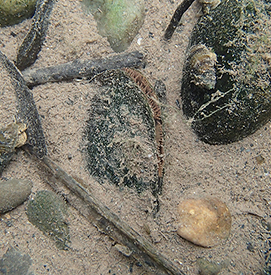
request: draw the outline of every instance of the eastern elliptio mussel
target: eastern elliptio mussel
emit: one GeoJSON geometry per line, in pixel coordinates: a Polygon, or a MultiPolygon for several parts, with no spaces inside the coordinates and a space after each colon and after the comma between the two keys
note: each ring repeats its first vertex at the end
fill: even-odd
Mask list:
{"type": "Polygon", "coordinates": [[[254,132],[270,120],[271,116],[270,70],[271,62],[271,31],[270,16],[271,5],[270,1],[236,0],[222,0],[220,4],[206,16],[202,16],[194,28],[191,37],[187,60],[184,69],[181,94],[183,102],[183,112],[190,119],[192,127],[200,139],[211,144],[225,144],[240,140],[254,132]]]}
{"type": "Polygon", "coordinates": [[[95,177],[100,183],[109,182],[121,187],[126,186],[135,188],[139,193],[146,189],[151,189],[153,196],[160,194],[162,188],[163,168],[163,138],[161,114],[161,110],[157,100],[156,94],[144,76],[140,72],[127,68],[122,70],[115,70],[107,71],[96,76],[94,80],[99,86],[99,92],[92,98],[91,105],[89,112],[89,118],[85,131],[87,167],[91,175],[95,177]]]}
{"type": "Polygon", "coordinates": [[[1,118],[0,135],[0,175],[11,159],[15,152],[15,148],[25,145],[26,143],[29,151],[34,153],[40,159],[46,155],[47,151],[40,119],[34,100],[32,93],[26,85],[25,81],[19,71],[11,61],[0,51],[0,73],[1,83],[4,83],[1,88],[0,97],[1,106],[2,110],[0,118],[1,118]],[[16,122],[11,122],[15,118],[16,122]]]}

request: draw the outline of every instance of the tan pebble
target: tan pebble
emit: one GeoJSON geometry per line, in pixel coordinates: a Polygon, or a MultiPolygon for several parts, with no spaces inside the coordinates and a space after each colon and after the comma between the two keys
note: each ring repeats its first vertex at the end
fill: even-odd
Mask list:
{"type": "Polygon", "coordinates": [[[205,247],[211,247],[220,244],[222,241],[227,239],[230,233],[231,225],[231,215],[226,205],[217,198],[204,198],[202,199],[189,199],[185,200],[179,204],[178,209],[179,224],[178,226],[177,233],[182,237],[186,239],[195,244],[205,247]]]}
{"type": "Polygon", "coordinates": [[[33,185],[31,181],[26,179],[9,179],[11,180],[4,181],[0,181],[0,214],[4,213],[13,209],[21,204],[27,199],[31,192],[32,187],[33,185]]]}

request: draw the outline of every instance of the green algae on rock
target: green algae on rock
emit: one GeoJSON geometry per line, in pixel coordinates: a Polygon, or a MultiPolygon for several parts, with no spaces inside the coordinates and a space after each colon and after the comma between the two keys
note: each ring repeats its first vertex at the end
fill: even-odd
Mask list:
{"type": "Polygon", "coordinates": [[[29,201],[27,207],[27,212],[28,220],[40,230],[44,233],[50,237],[56,242],[56,246],[60,249],[67,250],[70,241],[69,228],[67,222],[67,216],[68,218],[67,210],[67,206],[62,198],[57,195],[51,191],[44,190],[37,193],[34,199],[29,201]]]}
{"type": "Polygon", "coordinates": [[[8,26],[9,25],[13,25],[21,22],[25,19],[30,18],[34,13],[37,0],[0,0],[0,27],[8,26]]]}
{"type": "Polygon", "coordinates": [[[11,180],[4,181],[0,181],[0,214],[11,210],[23,203],[28,197],[30,195],[33,184],[30,180],[18,179],[9,179],[11,180]]]}
{"type": "Polygon", "coordinates": [[[97,23],[98,28],[101,35],[107,37],[111,47],[116,52],[120,52],[126,50],[129,46],[138,32],[141,27],[143,23],[144,17],[144,1],[140,0],[94,0],[83,0],[84,5],[89,8],[95,19],[97,23]]]}
{"type": "Polygon", "coordinates": [[[228,268],[226,267],[230,264],[229,263],[227,260],[222,262],[216,262],[207,260],[209,259],[203,258],[198,258],[197,261],[197,263],[199,267],[199,274],[202,275],[216,275],[220,273],[223,268],[228,268]]]}
{"type": "Polygon", "coordinates": [[[223,0],[214,10],[210,10],[209,14],[200,18],[193,31],[190,42],[187,61],[185,65],[181,91],[184,113],[189,119],[193,128],[201,140],[211,144],[224,144],[240,140],[254,132],[271,119],[270,69],[271,63],[271,46],[270,1],[236,0],[223,0]],[[195,81],[200,71],[209,85],[201,85],[195,81]],[[205,47],[210,53],[195,51],[190,50],[196,47],[200,49],[205,47]],[[210,78],[212,72],[215,72],[215,85],[213,85],[214,78],[210,78]],[[210,58],[213,55],[213,63],[210,58]]]}
{"type": "Polygon", "coordinates": [[[161,190],[162,178],[162,161],[159,154],[161,146],[159,145],[162,133],[157,133],[156,128],[160,129],[155,121],[156,115],[153,113],[149,103],[143,92],[132,78],[128,77],[128,72],[124,72],[119,70],[107,71],[97,76],[95,80],[99,86],[99,91],[93,98],[90,106],[89,117],[85,131],[86,147],[87,168],[92,175],[101,183],[106,182],[112,183],[118,186],[124,186],[133,187],[140,192],[150,187],[155,197],[161,190]]]}

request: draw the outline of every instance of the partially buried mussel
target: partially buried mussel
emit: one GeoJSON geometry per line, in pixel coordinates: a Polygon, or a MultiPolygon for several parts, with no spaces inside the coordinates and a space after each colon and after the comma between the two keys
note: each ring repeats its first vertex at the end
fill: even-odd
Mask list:
{"type": "Polygon", "coordinates": [[[0,91],[0,105],[1,109],[0,118],[1,123],[0,128],[0,175],[12,157],[16,150],[15,149],[27,143],[28,150],[34,154],[39,158],[42,158],[47,152],[45,144],[45,141],[39,115],[36,108],[33,96],[31,92],[26,85],[24,80],[20,72],[8,58],[0,51],[0,80],[1,84],[0,91]],[[16,122],[12,122],[15,118],[16,122]]]}
{"type": "Polygon", "coordinates": [[[0,129],[0,175],[7,164],[10,160],[14,153],[16,148],[20,147],[26,143],[27,139],[26,131],[27,127],[25,123],[16,122],[18,123],[12,123],[7,126],[0,129]]]}
{"type": "Polygon", "coordinates": [[[202,9],[204,14],[208,14],[211,9],[215,9],[221,2],[221,0],[199,0],[199,3],[203,4],[202,5],[202,9]]]}
{"type": "Polygon", "coordinates": [[[201,140],[211,144],[224,144],[237,141],[253,133],[271,119],[270,69],[271,35],[270,13],[271,7],[270,1],[234,0],[224,0],[214,9],[209,11],[209,14],[200,18],[192,33],[183,76],[181,94],[183,102],[183,112],[189,119],[193,128],[201,140]]]}
{"type": "Polygon", "coordinates": [[[139,192],[149,187],[155,196],[161,191],[161,187],[163,174],[163,138],[161,114],[161,110],[154,91],[146,79],[142,74],[135,70],[130,69],[120,70],[106,71],[95,78],[96,83],[100,85],[99,92],[92,99],[85,135],[87,142],[86,148],[87,162],[87,167],[91,174],[96,177],[100,183],[107,182],[120,186],[134,187],[139,192]]]}

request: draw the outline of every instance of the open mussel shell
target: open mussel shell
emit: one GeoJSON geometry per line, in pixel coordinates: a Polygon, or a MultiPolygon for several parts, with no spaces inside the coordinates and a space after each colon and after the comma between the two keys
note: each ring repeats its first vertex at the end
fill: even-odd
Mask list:
{"type": "Polygon", "coordinates": [[[234,0],[230,1],[224,0],[215,9],[210,10],[209,14],[200,18],[192,33],[183,76],[181,94],[183,102],[183,112],[188,117],[192,127],[202,141],[212,144],[224,144],[240,140],[254,132],[271,119],[270,69],[271,63],[271,46],[270,1],[234,0]]]}
{"type": "MultiPolygon", "coordinates": [[[[113,70],[100,74],[95,78],[95,82],[99,87],[99,92],[92,98],[85,134],[87,167],[91,175],[93,176],[101,183],[107,182],[122,187],[126,186],[135,188],[139,192],[149,188],[155,196],[160,191],[161,177],[161,159],[159,159],[157,149],[159,149],[157,135],[157,122],[152,107],[146,96],[133,79],[129,77],[128,73],[120,70],[113,70]]],[[[129,73],[137,75],[141,78],[145,79],[139,72],[130,70],[129,73]]]]}

